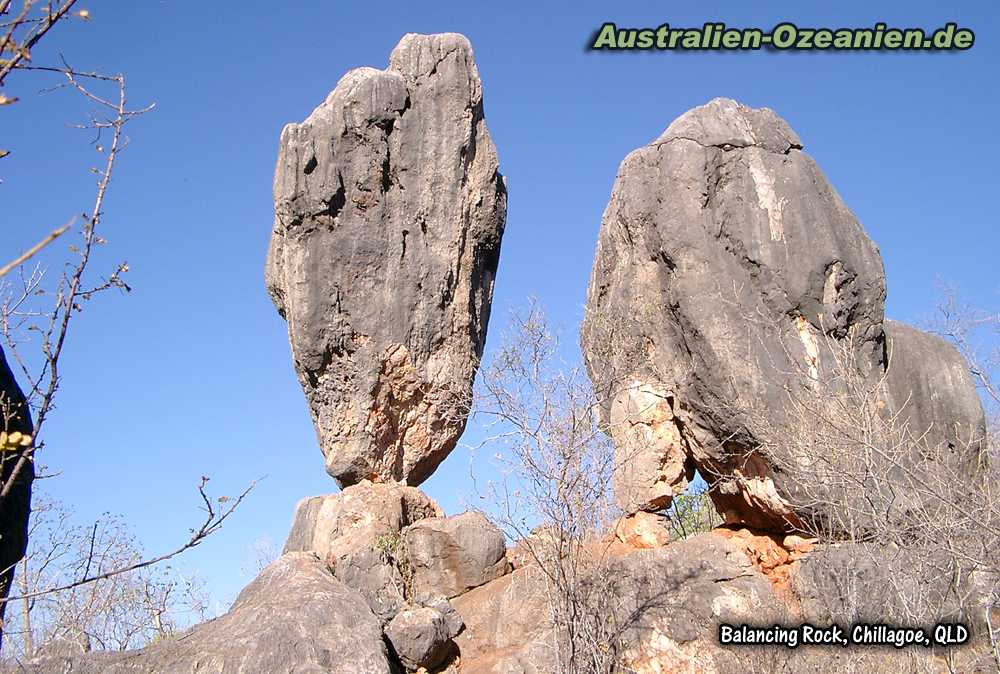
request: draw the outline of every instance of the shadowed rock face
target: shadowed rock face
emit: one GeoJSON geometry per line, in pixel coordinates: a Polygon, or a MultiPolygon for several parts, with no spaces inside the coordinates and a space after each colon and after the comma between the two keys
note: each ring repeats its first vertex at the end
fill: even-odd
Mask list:
{"type": "Polygon", "coordinates": [[[425,35],[407,34],[392,52],[388,69],[358,68],[346,74],[327,98],[304,122],[284,127],[274,181],[275,220],[265,273],[268,290],[280,314],[287,320],[295,368],[308,401],[328,472],[343,486],[365,479],[420,484],[452,450],[465,425],[468,399],[485,338],[506,212],[506,192],[494,147],[484,121],[481,83],[468,40],[458,34],[425,35]]]}
{"type": "Polygon", "coordinates": [[[929,429],[934,441],[961,454],[961,449],[976,444],[986,434],[986,423],[969,365],[954,347],[941,338],[896,321],[886,320],[884,325],[887,339],[887,361],[886,386],[889,409],[902,410],[903,421],[918,435],[929,429]]]}
{"type": "MultiPolygon", "coordinates": [[[[777,470],[753,450],[758,444],[733,399],[752,400],[780,423],[789,386],[809,386],[832,370],[833,353],[843,345],[865,376],[882,376],[887,364],[886,328],[883,314],[886,286],[880,253],[785,122],[768,109],[749,109],[729,99],[716,99],[681,116],[654,142],[629,154],[622,163],[602,222],[581,339],[591,376],[605,400],[604,411],[613,426],[620,467],[614,476],[617,499],[626,512],[661,509],[686,488],[696,467],[716,488],[711,496],[727,520],[764,528],[784,527],[797,516],[787,501],[804,476],[777,470]]],[[[933,346],[917,331],[899,326],[896,360],[908,363],[888,378],[888,412],[901,409],[907,387],[918,386],[920,399],[910,403],[914,425],[932,426],[933,441],[944,441],[957,425],[969,431],[983,427],[983,412],[958,354],[945,345],[933,346]],[[945,361],[951,377],[932,374],[945,361]],[[911,348],[934,356],[930,362],[915,353],[904,356],[911,348]]]]}

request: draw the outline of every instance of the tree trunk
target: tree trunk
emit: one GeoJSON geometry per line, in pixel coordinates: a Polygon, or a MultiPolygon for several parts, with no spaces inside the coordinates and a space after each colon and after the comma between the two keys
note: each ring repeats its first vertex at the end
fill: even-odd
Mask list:
{"type": "MultiPolygon", "coordinates": [[[[32,599],[26,597],[21,600],[22,622],[21,628],[23,633],[23,650],[25,659],[30,658],[34,655],[34,647],[32,626],[31,619],[31,611],[32,599]]],[[[31,590],[29,575],[28,560],[26,556],[21,563],[20,589],[22,595],[28,595],[31,590]]]]}
{"type": "MultiPolygon", "coordinates": [[[[8,493],[0,502],[0,603],[0,648],[2,648],[3,624],[6,602],[15,573],[16,566],[24,556],[27,547],[32,485],[34,477],[34,464],[29,460],[8,493]]],[[[25,398],[8,365],[2,348],[0,348],[0,431],[11,433],[16,431],[29,435],[34,434],[31,416],[25,398]]],[[[10,451],[0,450],[0,488],[6,485],[20,456],[25,448],[10,451]]]]}

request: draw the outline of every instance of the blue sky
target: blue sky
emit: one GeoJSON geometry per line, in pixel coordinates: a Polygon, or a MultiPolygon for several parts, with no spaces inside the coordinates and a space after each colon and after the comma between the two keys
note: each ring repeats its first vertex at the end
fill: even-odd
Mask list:
{"type": "MultiPolygon", "coordinates": [[[[247,579],[240,571],[252,542],[264,536],[281,545],[298,498],[332,491],[289,357],[285,326],[265,294],[261,272],[272,222],[271,181],[281,126],[305,118],[350,67],[385,66],[390,50],[405,32],[462,31],[472,42],[484,85],[486,117],[509,185],[508,222],[495,292],[491,345],[496,343],[508,310],[537,295],[571,344],[580,318],[600,220],[620,161],[629,151],[654,139],[677,115],[718,95],[774,109],[788,121],[883,252],[889,282],[888,315],[918,321],[932,310],[940,280],[956,283],[966,298],[985,307],[996,307],[995,259],[1000,242],[991,197],[997,189],[998,10],[992,2],[826,3],[600,3],[424,3],[95,1],[86,5],[94,20],[59,27],[34,62],[53,62],[60,51],[75,67],[127,73],[130,99],[138,106],[156,102],[156,110],[135,122],[112,187],[103,233],[110,242],[94,263],[102,270],[127,259],[132,294],[103,296],[84,312],[70,337],[58,410],[48,426],[45,464],[63,473],[42,485],[88,520],[107,510],[124,514],[150,551],[161,551],[181,540],[198,516],[195,485],[206,474],[217,494],[232,494],[257,476],[268,475],[232,522],[187,558],[221,600],[231,599],[247,579]],[[818,26],[867,26],[877,21],[931,30],[951,20],[976,31],[976,45],[965,53],[670,53],[610,54],[585,51],[586,40],[604,20],[632,26],[726,24],[767,27],[782,21],[818,26]]],[[[73,214],[90,208],[96,155],[85,133],[68,127],[88,111],[66,93],[36,95],[42,81],[15,74],[7,85],[22,101],[2,111],[0,145],[14,152],[0,164],[0,215],[8,254],[26,247],[73,214]]],[[[469,452],[459,447],[424,488],[450,512],[459,511],[470,492],[469,452]]]]}

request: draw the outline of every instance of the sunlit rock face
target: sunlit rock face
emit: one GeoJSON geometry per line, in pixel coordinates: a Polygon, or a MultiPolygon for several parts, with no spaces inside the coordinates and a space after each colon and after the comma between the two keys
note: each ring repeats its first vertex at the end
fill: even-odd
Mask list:
{"type": "Polygon", "coordinates": [[[267,288],[280,314],[287,320],[295,368],[307,398],[328,472],[344,486],[364,480],[418,484],[428,477],[453,448],[466,423],[468,401],[485,338],[506,213],[506,192],[495,149],[484,121],[482,88],[469,42],[459,34],[407,35],[392,52],[388,69],[358,68],[347,73],[325,100],[304,122],[284,127],[274,181],[275,220],[266,267],[267,288]]]}
{"type": "MultiPolygon", "coordinates": [[[[621,164],[601,226],[581,336],[583,351],[617,447],[615,485],[618,504],[627,512],[662,510],[686,488],[696,469],[713,486],[712,499],[727,521],[765,528],[787,528],[823,514],[824,503],[802,503],[824,487],[803,469],[779,431],[766,438],[769,454],[761,452],[761,426],[801,433],[790,418],[789,392],[807,391],[821,399],[844,357],[863,381],[881,383],[879,408],[887,415],[903,410],[917,436],[925,430],[933,452],[959,446],[958,433],[973,436],[983,428],[983,414],[963,361],[953,349],[917,331],[884,321],[886,283],[880,253],[786,122],[769,109],[751,109],[729,99],[717,99],[681,115],[653,142],[630,153],[621,164]]],[[[858,458],[830,455],[834,463],[858,458]]]]}

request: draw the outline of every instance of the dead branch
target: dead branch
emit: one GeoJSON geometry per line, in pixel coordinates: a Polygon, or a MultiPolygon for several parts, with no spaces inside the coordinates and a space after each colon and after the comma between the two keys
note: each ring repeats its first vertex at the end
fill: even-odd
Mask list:
{"type": "Polygon", "coordinates": [[[53,231],[36,244],[16,258],[2,267],[0,267],[0,278],[4,277],[12,270],[22,265],[29,260],[40,251],[69,229],[73,221],[53,231]]]}
{"type": "MultiPolygon", "coordinates": [[[[205,489],[208,478],[203,477],[198,489],[199,495],[204,505],[202,509],[206,513],[205,519],[197,529],[193,531],[190,538],[178,548],[155,557],[146,559],[94,575],[85,573],[84,577],[56,587],[52,587],[0,600],[1,603],[30,599],[65,591],[98,581],[159,564],[201,544],[204,540],[220,529],[225,521],[235,511],[254,488],[258,481],[254,480],[245,490],[234,499],[225,501],[230,505],[220,511],[216,511],[205,489]]],[[[88,557],[87,568],[88,573],[93,553],[93,547],[88,557]]]]}

